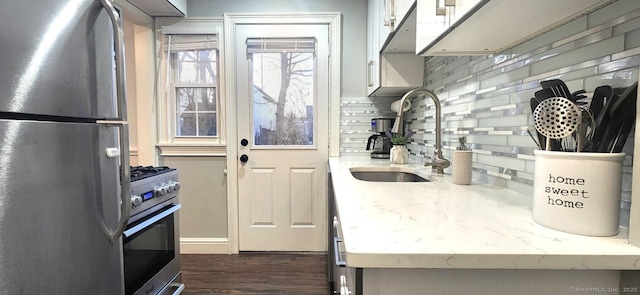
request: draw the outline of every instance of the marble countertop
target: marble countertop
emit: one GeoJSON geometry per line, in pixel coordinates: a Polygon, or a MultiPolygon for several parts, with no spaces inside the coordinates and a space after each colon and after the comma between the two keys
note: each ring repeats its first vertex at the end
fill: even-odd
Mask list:
{"type": "Polygon", "coordinates": [[[628,244],[628,230],[622,226],[618,235],[610,237],[591,237],[566,233],[547,228],[536,223],[532,218],[530,196],[523,196],[508,190],[476,182],[466,186],[451,184],[450,175],[431,175],[430,168],[420,164],[390,165],[389,160],[376,160],[365,157],[332,157],[329,161],[337,208],[341,223],[347,263],[350,267],[399,268],[500,269],[629,269],[640,270],[640,248],[628,244]],[[391,166],[400,170],[413,170],[416,174],[435,180],[427,183],[392,183],[360,181],[354,178],[348,170],[353,167],[371,167],[366,169],[391,166]]]}

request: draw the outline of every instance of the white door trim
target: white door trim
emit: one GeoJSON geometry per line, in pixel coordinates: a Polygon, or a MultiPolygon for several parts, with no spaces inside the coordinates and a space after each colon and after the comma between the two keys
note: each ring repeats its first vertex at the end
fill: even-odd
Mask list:
{"type": "Polygon", "coordinates": [[[238,188],[238,146],[236,89],[236,70],[235,66],[236,54],[245,54],[234,47],[236,43],[236,25],[249,24],[328,24],[330,32],[329,89],[329,156],[339,156],[339,115],[341,82],[341,14],[337,12],[322,12],[315,13],[224,13],[224,59],[228,62],[225,68],[226,109],[227,119],[226,129],[227,139],[227,198],[228,232],[229,254],[239,253],[238,188]]]}

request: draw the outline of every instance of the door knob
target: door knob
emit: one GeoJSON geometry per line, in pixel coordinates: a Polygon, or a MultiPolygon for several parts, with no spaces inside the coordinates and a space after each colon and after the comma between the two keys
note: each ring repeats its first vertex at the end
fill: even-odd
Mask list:
{"type": "Polygon", "coordinates": [[[240,156],[240,160],[242,163],[246,163],[248,161],[249,157],[245,154],[244,154],[240,156]]]}
{"type": "Polygon", "coordinates": [[[240,143],[241,143],[242,146],[247,146],[249,142],[248,141],[247,139],[242,139],[240,143]]]}

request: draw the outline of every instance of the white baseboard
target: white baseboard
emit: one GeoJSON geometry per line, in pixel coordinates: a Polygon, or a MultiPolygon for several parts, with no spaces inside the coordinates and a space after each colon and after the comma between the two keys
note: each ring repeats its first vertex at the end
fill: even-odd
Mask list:
{"type": "Polygon", "coordinates": [[[227,238],[180,238],[180,254],[229,254],[229,243],[227,238]]]}

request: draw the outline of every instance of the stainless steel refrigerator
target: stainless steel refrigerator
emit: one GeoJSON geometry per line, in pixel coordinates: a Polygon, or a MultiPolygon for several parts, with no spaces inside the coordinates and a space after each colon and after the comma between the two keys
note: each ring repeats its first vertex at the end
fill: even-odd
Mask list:
{"type": "Polygon", "coordinates": [[[126,224],[130,208],[128,145],[124,88],[124,52],[122,22],[110,0],[4,0],[0,21],[0,294],[124,294],[121,233],[126,224]]]}

